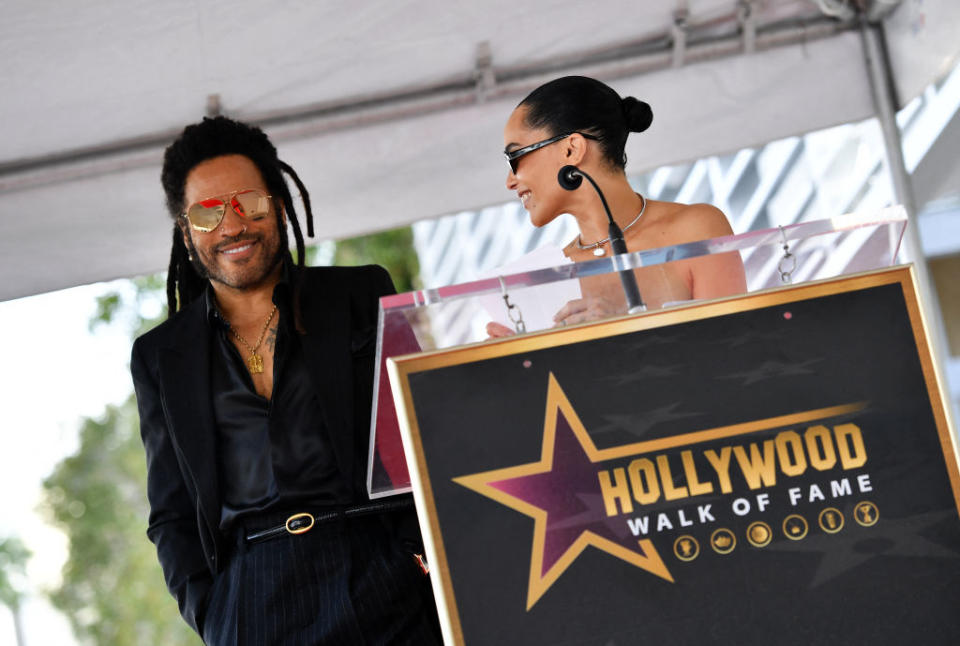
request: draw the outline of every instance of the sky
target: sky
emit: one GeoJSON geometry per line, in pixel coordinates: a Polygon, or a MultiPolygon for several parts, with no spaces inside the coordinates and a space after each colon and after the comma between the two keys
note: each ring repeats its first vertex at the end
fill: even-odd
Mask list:
{"type": "MultiPolygon", "coordinates": [[[[111,290],[127,288],[126,280],[84,286],[0,303],[0,330],[5,341],[0,379],[6,448],[0,455],[0,537],[18,536],[33,553],[27,569],[27,597],[23,611],[23,631],[27,646],[76,645],[67,621],[43,598],[43,590],[57,585],[67,554],[66,536],[46,522],[40,509],[42,480],[51,473],[58,461],[77,450],[80,421],[84,416],[99,417],[108,403],[122,403],[133,389],[128,369],[130,342],[129,332],[123,324],[100,326],[91,333],[88,323],[96,308],[96,297],[111,290]]],[[[15,644],[12,616],[0,605],[0,644],[15,644]]]]}

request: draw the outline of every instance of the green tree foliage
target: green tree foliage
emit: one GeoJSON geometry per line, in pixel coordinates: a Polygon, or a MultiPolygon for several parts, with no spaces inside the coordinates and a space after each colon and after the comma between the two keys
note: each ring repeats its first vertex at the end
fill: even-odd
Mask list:
{"type": "Polygon", "coordinates": [[[19,608],[22,596],[20,585],[16,582],[18,578],[22,579],[25,575],[25,567],[31,553],[23,544],[21,540],[15,537],[0,538],[0,603],[15,611],[19,608]]]}
{"type": "Polygon", "coordinates": [[[14,628],[17,646],[21,646],[24,642],[21,615],[20,616],[21,603],[23,596],[22,583],[26,575],[25,572],[26,564],[31,555],[29,551],[17,537],[7,537],[0,540],[0,602],[10,610],[14,624],[14,628]]]}
{"type": "Polygon", "coordinates": [[[353,266],[367,264],[379,264],[386,268],[390,274],[398,292],[406,292],[419,288],[419,262],[413,246],[413,235],[411,227],[405,227],[337,242],[334,264],[353,266]]]}
{"type": "Polygon", "coordinates": [[[66,532],[69,540],[69,559],[64,567],[62,585],[50,594],[52,602],[67,615],[78,637],[95,644],[127,645],[154,644],[198,644],[199,640],[180,617],[175,601],[166,590],[154,548],[145,535],[148,510],[145,486],[145,462],[141,443],[135,398],[131,395],[122,405],[108,407],[101,418],[84,420],[80,433],[80,447],[76,454],[63,460],[44,482],[45,504],[54,522],[66,532]]]}
{"type": "Polygon", "coordinates": [[[166,318],[166,274],[156,274],[130,279],[125,289],[117,289],[98,297],[95,312],[89,322],[89,327],[92,332],[100,325],[119,324],[126,326],[131,334],[131,338],[135,338],[154,327],[166,318]]]}

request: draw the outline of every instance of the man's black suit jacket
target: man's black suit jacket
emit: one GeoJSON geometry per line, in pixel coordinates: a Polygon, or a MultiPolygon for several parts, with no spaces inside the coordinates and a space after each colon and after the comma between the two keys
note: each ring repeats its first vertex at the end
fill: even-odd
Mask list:
{"type": "MultiPolygon", "coordinates": [[[[150,512],[147,533],[156,546],[168,588],[177,600],[184,619],[200,633],[208,590],[227,555],[228,541],[219,528],[221,510],[210,377],[211,336],[203,298],[198,298],[169,320],[137,339],[133,346],[131,364],[140,417],[141,435],[146,451],[150,512]]],[[[365,479],[379,296],[395,293],[388,273],[379,266],[349,268],[333,267],[309,268],[302,273],[301,312],[304,333],[300,338],[306,362],[323,411],[325,425],[340,473],[352,484],[355,500],[366,500],[365,479]]]]}

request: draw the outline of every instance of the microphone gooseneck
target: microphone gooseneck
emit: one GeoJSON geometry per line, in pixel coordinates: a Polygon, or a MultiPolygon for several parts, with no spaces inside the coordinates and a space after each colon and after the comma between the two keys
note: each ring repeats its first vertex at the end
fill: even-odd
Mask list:
{"type": "MultiPolygon", "coordinates": [[[[561,168],[558,174],[558,182],[563,189],[572,191],[580,187],[584,178],[591,184],[599,197],[608,219],[608,232],[610,244],[615,257],[627,253],[627,250],[622,230],[614,219],[601,189],[592,177],[574,165],[566,165],[561,168]]],[[[631,269],[621,269],[619,273],[627,303],[629,314],[645,311],[646,307],[641,297],[634,273],[631,269]]]]}

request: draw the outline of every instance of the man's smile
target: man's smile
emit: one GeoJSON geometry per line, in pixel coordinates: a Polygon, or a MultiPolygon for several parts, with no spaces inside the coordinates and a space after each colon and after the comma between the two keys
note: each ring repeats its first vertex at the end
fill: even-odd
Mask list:
{"type": "Polygon", "coordinates": [[[221,254],[234,256],[243,254],[246,252],[251,250],[258,241],[253,239],[248,239],[217,246],[216,252],[221,254]]]}

